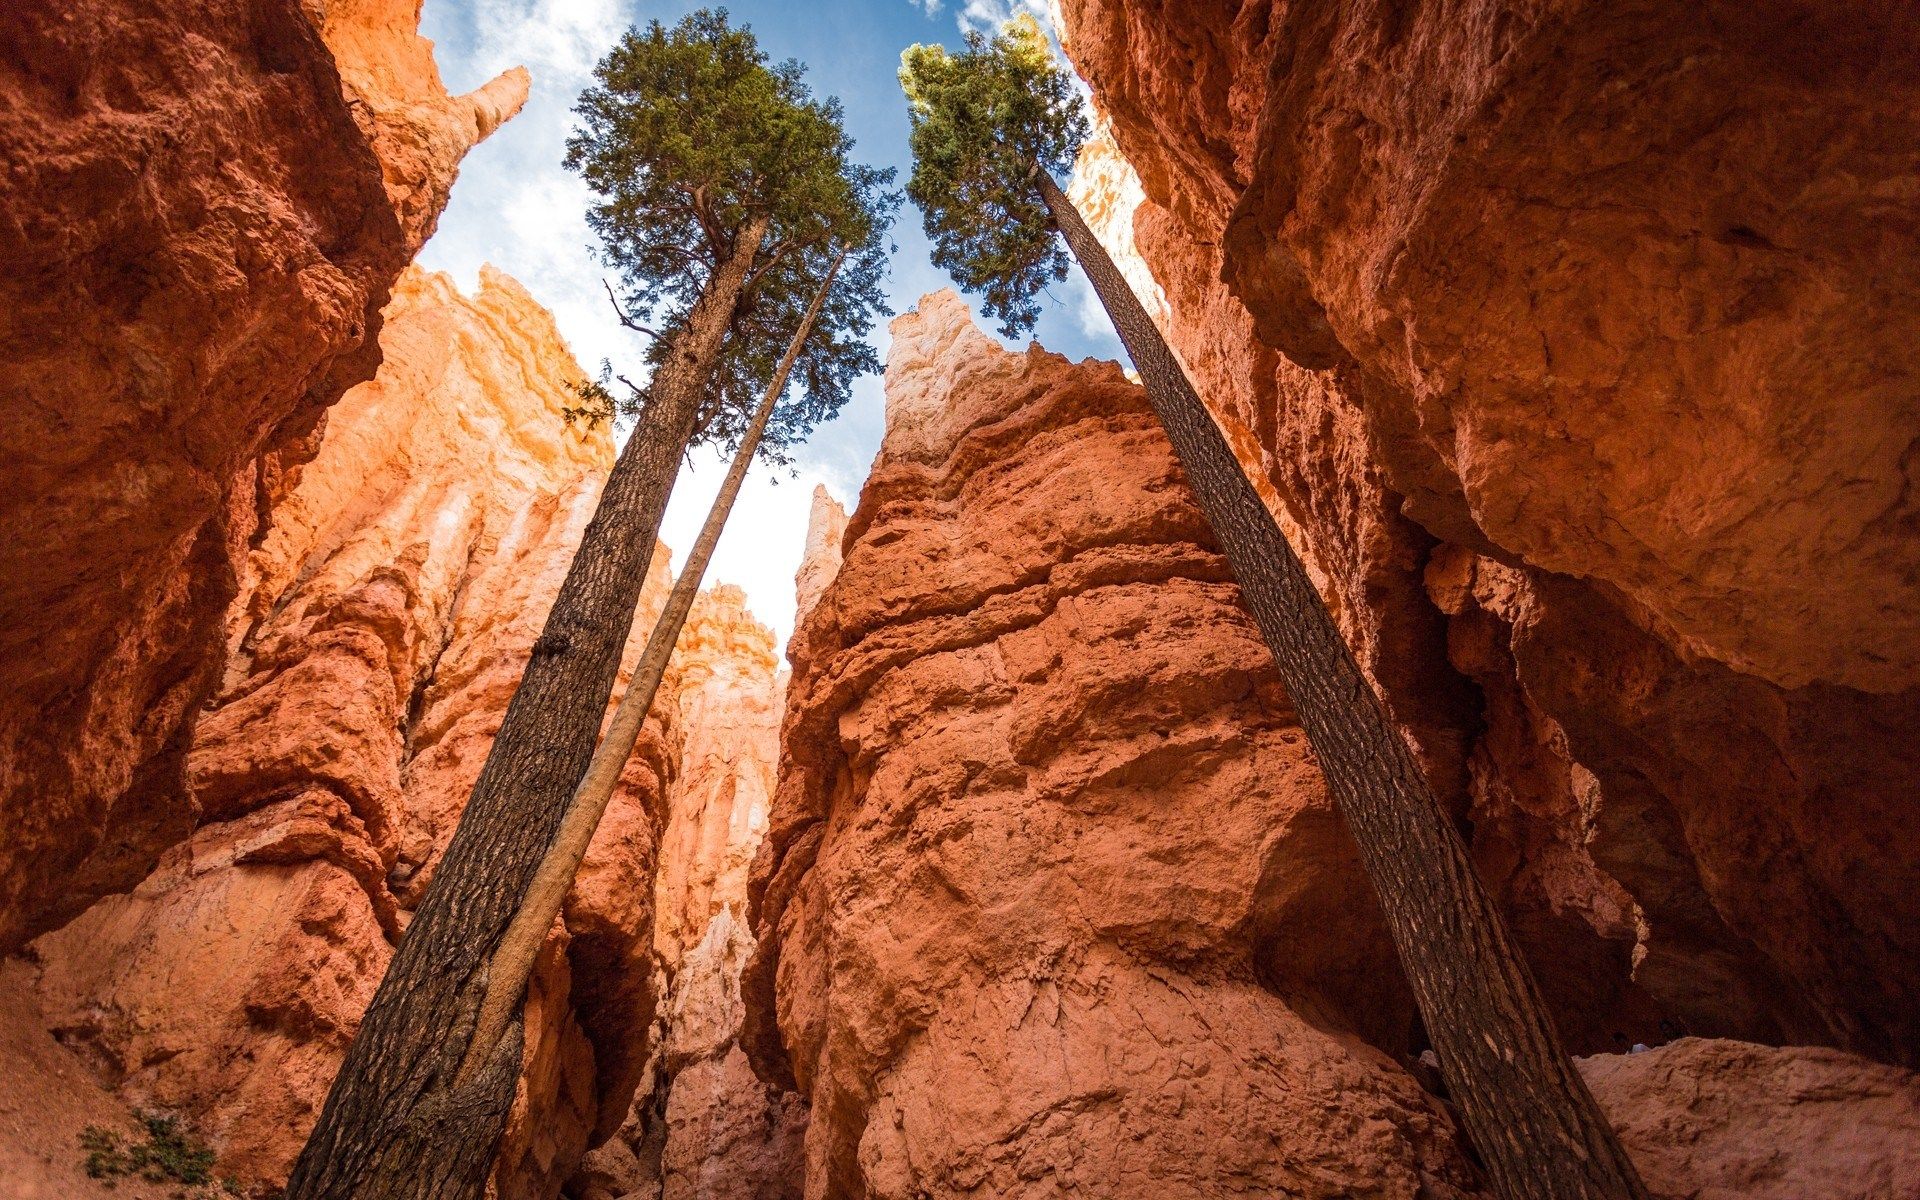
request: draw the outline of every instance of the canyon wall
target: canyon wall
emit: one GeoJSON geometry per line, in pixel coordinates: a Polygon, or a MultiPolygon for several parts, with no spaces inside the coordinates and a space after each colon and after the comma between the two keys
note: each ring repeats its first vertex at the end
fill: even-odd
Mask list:
{"type": "MultiPolygon", "coordinates": [[[[805,1197],[1111,1196],[1483,1196],[1483,1185],[1454,1126],[1363,874],[1262,643],[1139,388],[1112,364],[1001,350],[949,291],[893,322],[884,445],[850,520],[816,498],[772,817],[750,884],[755,945],[744,979],[741,1042],[760,1077],[809,1106],[802,1155],[787,1183],[805,1197]]],[[[1835,1050],[1686,1037],[1577,1064],[1656,1195],[1892,1200],[1920,1166],[1920,1075],[1835,1050]]],[[[765,1162],[766,1134],[755,1129],[708,1178],[765,1162]]],[[[1583,942],[1534,926],[1542,950],[1577,955],[1583,942]]]]}
{"type": "Polygon", "coordinates": [[[976,328],[958,297],[941,292],[893,323],[884,446],[844,535],[845,561],[797,631],[772,831],[754,871],[756,954],[747,976],[747,1045],[762,1073],[809,1098],[805,1195],[888,1197],[987,1195],[1470,1195],[1475,1179],[1444,1112],[1396,1062],[1354,1031],[1405,1042],[1412,1011],[1359,869],[1271,663],[1139,389],[1114,365],[1003,351],[976,328]]]}
{"type": "Polygon", "coordinates": [[[407,0],[221,0],[159,7],[122,0],[7,5],[0,13],[0,147],[10,175],[0,234],[0,393],[9,401],[0,465],[0,723],[0,953],[73,916],[102,894],[131,888],[198,821],[182,779],[193,714],[217,680],[226,612],[265,515],[315,450],[325,409],[375,370],[380,314],[395,278],[431,232],[463,154],[521,106],[529,81],[516,69],[466,97],[446,94],[407,0]]]}
{"type": "MultiPolygon", "coordinates": [[[[471,298],[444,276],[408,270],[386,311],[380,372],[335,404],[316,455],[273,509],[269,531],[243,563],[224,676],[186,752],[187,800],[202,822],[131,894],[104,897],[67,925],[30,943],[45,1024],[128,1101],[184,1115],[218,1152],[221,1168],[256,1188],[278,1187],[312,1124],[346,1045],[455,825],[614,458],[610,430],[569,424],[562,414],[581,375],[548,315],[516,282],[488,268],[471,298]]],[[[679,721],[671,687],[648,723],[531,986],[526,1066],[495,1176],[503,1198],[555,1196],[589,1144],[619,1124],[645,1068],[654,1009],[652,877],[679,750],[679,721]]],[[[637,656],[670,581],[664,549],[655,555],[627,665],[637,656]]]]}
{"type": "Polygon", "coordinates": [[[1896,1063],[1920,1060],[1920,820],[1911,800],[1920,736],[1920,523],[1912,483],[1920,422],[1908,279],[1920,265],[1911,147],[1920,139],[1920,33],[1900,5],[1416,3],[1409,5],[1063,0],[1065,48],[1091,87],[1109,141],[1088,148],[1079,195],[1136,280],[1152,276],[1159,322],[1286,525],[1383,698],[1471,829],[1476,860],[1507,906],[1571,1044],[1582,1053],[1687,1033],[1840,1046],[1896,1063]]]}

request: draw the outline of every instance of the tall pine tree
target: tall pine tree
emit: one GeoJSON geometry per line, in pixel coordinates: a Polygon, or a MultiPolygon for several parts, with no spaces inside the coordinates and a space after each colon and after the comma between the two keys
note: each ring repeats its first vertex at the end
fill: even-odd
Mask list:
{"type": "Polygon", "coordinates": [[[760,449],[794,365],[808,341],[845,259],[844,251],[833,259],[760,401],[740,435],[733,460],[658,618],[613,716],[568,807],[555,840],[548,849],[490,964],[485,994],[460,1077],[469,1078],[484,1065],[521,1002],[537,954],[563,904],[651,708],[677,642],[749,468],[760,449]]]}
{"type": "MultiPolygon", "coordinates": [[[[674,477],[688,447],[703,440],[738,443],[801,309],[812,295],[830,247],[870,247],[887,217],[891,175],[853,163],[837,102],[812,97],[795,63],[769,64],[749,30],[731,27],[724,12],[700,11],[674,25],[630,30],[596,68],[596,84],[581,97],[566,160],[598,194],[589,219],[621,284],[616,302],[629,326],[650,334],[651,377],[628,397],[634,422],[448,848],[352,1043],[287,1188],[289,1200],[479,1197],[511,1102],[523,1048],[518,1019],[463,1073],[494,953],[556,832],[594,749],[674,477]]],[[[844,403],[852,377],[878,366],[864,336],[882,305],[878,273],[871,264],[837,275],[797,361],[806,399],[775,414],[765,444],[775,455],[844,403]]]]}

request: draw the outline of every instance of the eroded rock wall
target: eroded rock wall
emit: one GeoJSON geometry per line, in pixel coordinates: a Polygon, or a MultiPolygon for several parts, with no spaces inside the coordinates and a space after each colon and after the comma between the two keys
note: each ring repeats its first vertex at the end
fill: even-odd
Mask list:
{"type": "MultiPolygon", "coordinates": [[[[336,404],[322,442],[244,566],[224,680],[197,727],[186,759],[190,802],[203,824],[130,894],[107,897],[31,946],[48,1026],[130,1100],[182,1114],[219,1150],[221,1169],[265,1189],[282,1182],[479,771],[614,457],[610,432],[568,424],[562,414],[581,375],[547,313],[513,280],[487,268],[473,297],[462,296],[447,277],[409,270],[387,308],[380,373],[336,404]]],[[[598,1131],[621,1120],[644,1066],[653,1011],[651,879],[679,742],[670,698],[649,723],[538,968],[529,1003],[527,1063],[496,1175],[503,1197],[554,1196],[598,1131]]],[[[668,587],[666,553],[656,552],[632,658],[668,587]]]]}
{"type": "Polygon", "coordinates": [[[779,670],[772,630],[753,619],[740,588],[723,584],[701,593],[675,650],[679,669],[679,708],[688,731],[682,750],[680,785],[676,790],[663,843],[657,885],[656,949],[668,970],[677,972],[683,955],[707,938],[708,925],[726,908],[743,918],[747,875],[764,831],[775,782],[781,705],[779,670]]]}
{"type": "Polygon", "coordinates": [[[756,954],[747,979],[748,1045],[763,1072],[807,1096],[806,1195],[923,1196],[1472,1194],[1476,1185],[1446,1116],[1405,1070],[1354,1032],[1406,1040],[1412,1015],[1359,870],[1269,659],[1140,391],[1114,365],[1000,351],[951,293],[939,293],[893,323],[884,446],[845,532],[845,561],[797,632],[772,830],[754,873],[756,954]]]}
{"type": "Polygon", "coordinates": [[[1898,5],[1421,3],[1400,5],[1063,0],[1065,43],[1106,119],[1113,145],[1092,149],[1081,196],[1163,293],[1157,317],[1259,482],[1269,484],[1357,654],[1473,830],[1476,858],[1502,895],[1576,1049],[1690,1033],[1843,1046],[1896,1062],[1920,1059],[1920,812],[1910,802],[1920,736],[1920,528],[1910,483],[1920,431],[1910,296],[1896,284],[1920,265],[1912,160],[1920,82],[1915,25],[1898,5]]]}
{"type": "Polygon", "coordinates": [[[515,70],[465,98],[446,94],[408,0],[222,0],[161,7],[118,0],[75,4],[7,6],[0,14],[0,153],[10,170],[0,246],[0,386],[8,407],[0,458],[0,736],[0,952],[74,915],[100,894],[128,889],[197,822],[182,777],[193,713],[218,678],[225,616],[266,511],[314,451],[325,408],[375,370],[380,313],[396,276],[431,231],[464,152],[520,107],[526,74],[515,70]]]}

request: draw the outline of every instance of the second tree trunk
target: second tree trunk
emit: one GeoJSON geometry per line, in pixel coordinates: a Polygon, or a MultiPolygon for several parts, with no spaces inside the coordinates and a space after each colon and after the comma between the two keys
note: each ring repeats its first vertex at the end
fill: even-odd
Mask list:
{"type": "Polygon", "coordinates": [[[838,273],[844,254],[836,258],[807,310],[752,417],[701,530],[661,612],[611,722],[571,800],[559,830],[491,962],[485,996],[459,1079],[465,1081],[493,1060],[503,1036],[516,1033],[509,1027],[538,951],[561,907],[643,726],[705,572],[786,382],[838,273]]]}
{"type": "Polygon", "coordinates": [[[1442,1074],[1498,1192],[1508,1200],[1646,1200],[1645,1187],[1561,1045],[1529,969],[1470,861],[1467,850],[1398,730],[1391,724],[1305,571],[1149,316],[1071,202],[1045,172],[1036,172],[1041,195],[1116,326],[1267,644],[1384,911],[1387,926],[1441,1064],[1442,1074]]]}

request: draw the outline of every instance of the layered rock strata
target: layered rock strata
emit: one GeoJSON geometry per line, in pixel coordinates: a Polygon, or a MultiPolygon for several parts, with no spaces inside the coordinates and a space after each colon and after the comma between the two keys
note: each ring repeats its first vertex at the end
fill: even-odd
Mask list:
{"type": "Polygon", "coordinates": [[[1348,839],[1335,819],[1284,691],[1140,391],[1113,365],[1002,351],[975,327],[957,296],[941,292],[893,324],[884,446],[845,533],[845,562],[797,633],[772,829],[754,873],[756,954],[748,979],[748,1045],[763,1072],[810,1099],[805,1168],[807,1196],[1471,1194],[1476,1184],[1442,1108],[1354,1028],[1404,1038],[1412,1015],[1348,839]]]}
{"type": "Polygon", "coordinates": [[[265,515],[315,449],[324,409],[375,369],[380,313],[396,276],[431,232],[463,153],[519,108],[527,92],[525,71],[511,72],[464,98],[447,95],[417,27],[418,5],[398,0],[223,0],[159,7],[119,0],[8,6],[0,14],[0,154],[9,166],[8,200],[0,236],[0,392],[9,402],[0,460],[0,716],[0,952],[76,914],[98,895],[130,887],[197,822],[182,776],[193,714],[218,677],[225,614],[265,515]]]}
{"type": "Polygon", "coordinates": [[[1920,523],[1910,482],[1920,433],[1910,295],[1894,284],[1920,264],[1911,157],[1920,87],[1915,25],[1887,6],[1741,5],[1328,5],[1063,1],[1065,42],[1111,129],[1079,194],[1162,293],[1158,319],[1257,479],[1271,491],[1364,666],[1472,828],[1476,857],[1505,902],[1573,1046],[1587,1051],[1687,1032],[1839,1046],[1899,1062],[1920,1061],[1920,816],[1909,801],[1920,736],[1920,523]]]}
{"type": "MultiPolygon", "coordinates": [[[[614,457],[610,431],[570,425],[562,415],[581,376],[547,314],[513,281],[488,268],[470,299],[445,276],[409,271],[387,308],[381,371],[335,406],[318,452],[274,510],[271,529],[246,561],[224,681],[199,721],[187,757],[188,801],[203,821],[131,894],[105,897],[63,928],[31,943],[48,1025],[130,1101],[184,1115],[219,1151],[221,1169],[269,1190],[283,1181],[373,991],[453,829],[614,457]]],[[[670,700],[650,720],[536,973],[529,1000],[527,1062],[495,1178],[502,1197],[554,1196],[592,1140],[619,1123],[642,1073],[653,1012],[651,879],[679,742],[670,700]]],[[[631,659],[666,594],[665,551],[656,554],[631,659]]]]}

